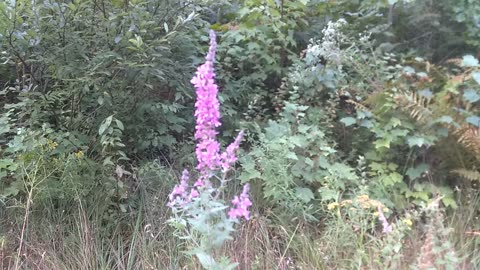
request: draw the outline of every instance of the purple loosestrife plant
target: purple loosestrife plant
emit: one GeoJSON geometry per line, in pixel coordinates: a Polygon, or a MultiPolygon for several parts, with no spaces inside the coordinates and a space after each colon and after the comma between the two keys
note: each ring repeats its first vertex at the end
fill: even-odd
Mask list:
{"type": "Polygon", "coordinates": [[[227,175],[237,160],[236,152],[239,147],[244,134],[242,130],[233,142],[228,146],[224,152],[220,153],[220,144],[216,138],[218,133],[217,128],[221,125],[220,118],[220,104],[217,97],[218,87],[215,82],[214,62],[216,49],[216,36],[214,31],[210,31],[210,47],[204,63],[198,67],[195,75],[191,81],[196,90],[195,114],[196,124],[195,130],[196,150],[198,178],[193,184],[189,183],[191,178],[188,171],[184,170],[179,184],[175,186],[169,196],[168,206],[172,209],[173,216],[169,221],[177,230],[176,234],[190,243],[193,248],[187,253],[195,255],[205,269],[234,269],[237,264],[225,260],[217,262],[213,254],[225,241],[231,239],[230,234],[234,231],[233,227],[243,216],[247,221],[250,217],[249,208],[252,204],[248,194],[249,184],[245,185],[240,196],[236,196],[231,200],[232,205],[228,211],[229,206],[223,201],[225,185],[228,181],[227,175]]]}

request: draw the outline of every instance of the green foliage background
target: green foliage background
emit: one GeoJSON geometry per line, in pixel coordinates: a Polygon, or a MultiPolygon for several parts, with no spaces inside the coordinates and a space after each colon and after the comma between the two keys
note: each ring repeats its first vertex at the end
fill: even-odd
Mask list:
{"type": "MultiPolygon", "coordinates": [[[[98,218],[102,237],[109,237],[119,230],[135,236],[133,229],[155,224],[141,215],[160,215],[155,207],[149,210],[149,202],[162,204],[182,167],[195,165],[193,133],[194,127],[193,111],[195,94],[190,81],[206,50],[208,29],[215,29],[219,35],[216,69],[222,107],[222,139],[230,141],[240,128],[248,131],[231,192],[242,183],[249,182],[255,187],[256,214],[280,225],[294,220],[315,228],[333,221],[326,206],[367,194],[392,210],[390,219],[399,218],[406,211],[422,208],[439,198],[448,215],[456,216],[469,206],[473,214],[479,210],[477,202],[480,160],[479,114],[480,90],[480,7],[476,0],[403,0],[375,1],[265,0],[210,1],[124,0],[12,0],[0,2],[0,205],[3,224],[0,235],[19,229],[24,213],[20,208],[32,213],[48,212],[60,224],[73,224],[76,208],[88,209],[88,219],[98,218]]],[[[169,264],[175,269],[190,262],[179,260],[169,264]]],[[[258,259],[257,264],[267,268],[268,260],[258,259]]],[[[39,225],[45,217],[34,213],[39,225]]],[[[299,262],[306,253],[293,255],[299,262]]],[[[472,224],[469,230],[478,230],[478,224],[472,224]]]]}

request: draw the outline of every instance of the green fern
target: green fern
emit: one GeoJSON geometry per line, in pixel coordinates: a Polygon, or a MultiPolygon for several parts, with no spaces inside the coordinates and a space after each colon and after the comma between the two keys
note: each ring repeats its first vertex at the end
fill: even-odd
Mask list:
{"type": "Polygon", "coordinates": [[[480,172],[475,170],[463,169],[455,169],[457,170],[453,170],[452,173],[456,174],[468,180],[473,181],[480,181],[480,172]]]}

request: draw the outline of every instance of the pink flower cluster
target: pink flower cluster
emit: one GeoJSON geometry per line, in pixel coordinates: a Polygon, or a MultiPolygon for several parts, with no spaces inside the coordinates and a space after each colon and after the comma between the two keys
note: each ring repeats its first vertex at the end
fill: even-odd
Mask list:
{"type": "Polygon", "coordinates": [[[252,204],[252,203],[249,198],[248,194],[249,188],[249,184],[246,184],[243,189],[243,193],[239,196],[241,197],[235,196],[231,203],[235,206],[228,212],[229,217],[233,219],[235,219],[242,216],[247,220],[251,219],[250,218],[250,213],[248,209],[252,204]]]}
{"type": "MultiPolygon", "coordinates": [[[[179,201],[187,203],[199,195],[198,190],[202,191],[202,187],[210,185],[209,179],[212,171],[220,169],[225,175],[237,160],[235,153],[238,149],[244,134],[242,130],[236,138],[226,149],[226,151],[220,154],[220,144],[215,137],[218,133],[216,129],[221,125],[220,120],[220,104],[217,97],[218,91],[218,87],[215,82],[214,61],[216,50],[216,36],[214,31],[210,31],[210,46],[205,63],[198,67],[196,73],[191,82],[196,89],[195,118],[196,118],[195,137],[197,141],[196,150],[195,150],[198,163],[196,168],[200,173],[199,179],[194,183],[194,187],[189,192],[188,181],[189,178],[187,170],[184,171],[180,184],[176,185],[169,198],[170,200],[169,206],[172,207],[179,201]]],[[[248,207],[252,205],[248,195],[249,186],[246,184],[240,197],[236,196],[232,202],[234,206],[228,214],[231,218],[244,217],[249,220],[248,207]]]]}
{"type": "Polygon", "coordinates": [[[170,192],[168,206],[173,207],[177,202],[181,205],[183,205],[187,203],[192,201],[192,199],[199,196],[199,192],[194,188],[190,189],[190,192],[189,189],[189,184],[188,186],[189,178],[189,172],[185,169],[182,174],[181,180],[179,185],[176,185],[171,193],[170,192]]]}
{"type": "Polygon", "coordinates": [[[237,160],[235,153],[239,148],[240,143],[243,138],[244,134],[243,130],[241,131],[240,131],[235,140],[227,147],[226,151],[221,154],[220,157],[220,165],[222,168],[222,172],[226,173],[237,160]]]}
{"type": "Polygon", "coordinates": [[[196,154],[198,162],[197,168],[203,176],[207,176],[209,171],[213,170],[218,166],[220,145],[216,138],[217,133],[216,128],[220,126],[220,114],[219,110],[220,106],[219,102],[217,98],[218,88],[214,80],[215,75],[213,65],[216,48],[216,40],[215,31],[210,31],[210,47],[204,64],[197,68],[196,76],[192,78],[191,82],[196,89],[196,98],[195,109],[196,125],[195,138],[198,142],[196,148],[196,154]]]}

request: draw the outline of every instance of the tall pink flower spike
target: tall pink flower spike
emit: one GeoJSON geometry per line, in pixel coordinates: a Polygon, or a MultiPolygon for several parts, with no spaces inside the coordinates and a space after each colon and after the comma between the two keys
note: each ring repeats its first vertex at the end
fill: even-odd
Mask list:
{"type": "MultiPolygon", "coordinates": [[[[220,168],[224,174],[228,172],[233,165],[237,160],[235,153],[238,149],[244,134],[242,130],[233,142],[227,147],[226,151],[220,154],[220,144],[216,138],[217,132],[216,128],[221,127],[220,118],[220,104],[217,97],[218,91],[218,87],[215,82],[214,62],[217,44],[215,32],[210,30],[210,45],[205,63],[198,67],[195,75],[191,81],[196,90],[195,116],[196,120],[195,134],[194,136],[197,141],[196,150],[195,150],[198,163],[196,168],[201,173],[199,178],[194,184],[194,186],[188,194],[188,172],[184,171],[180,184],[176,185],[170,196],[170,201],[169,206],[173,207],[178,200],[184,203],[189,202],[195,197],[200,196],[197,189],[209,184],[210,173],[220,168]]],[[[240,197],[236,196],[232,202],[234,206],[227,215],[234,219],[244,216],[248,221],[249,217],[248,207],[252,205],[248,195],[249,185],[246,184],[240,197]]]]}

